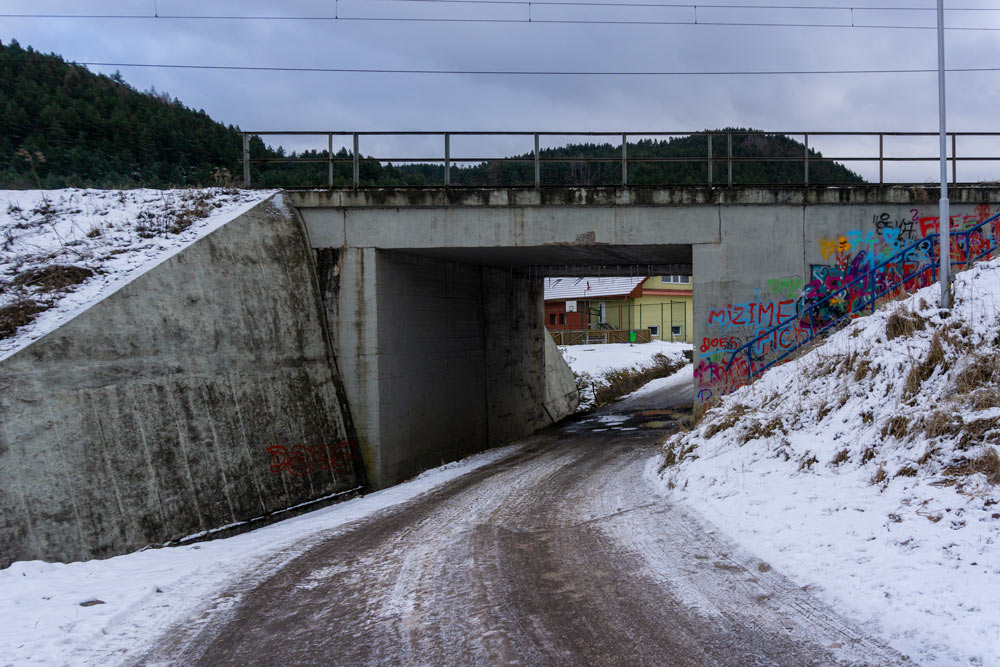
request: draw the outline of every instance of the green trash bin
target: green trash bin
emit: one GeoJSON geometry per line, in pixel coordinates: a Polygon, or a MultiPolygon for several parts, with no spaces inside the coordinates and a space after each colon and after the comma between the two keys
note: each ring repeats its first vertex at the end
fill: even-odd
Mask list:
{"type": "Polygon", "coordinates": [[[630,329],[629,334],[629,342],[631,343],[635,343],[636,341],[636,331],[630,329]]]}

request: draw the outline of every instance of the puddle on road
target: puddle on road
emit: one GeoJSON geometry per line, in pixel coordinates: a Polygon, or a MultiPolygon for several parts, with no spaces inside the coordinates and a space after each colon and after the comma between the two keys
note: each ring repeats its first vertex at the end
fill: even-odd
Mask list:
{"type": "Polygon", "coordinates": [[[563,427],[564,432],[588,432],[597,433],[611,431],[668,430],[675,428],[682,422],[691,420],[692,409],[684,408],[646,410],[630,414],[626,413],[596,415],[583,415],[576,419],[568,421],[563,427]]]}

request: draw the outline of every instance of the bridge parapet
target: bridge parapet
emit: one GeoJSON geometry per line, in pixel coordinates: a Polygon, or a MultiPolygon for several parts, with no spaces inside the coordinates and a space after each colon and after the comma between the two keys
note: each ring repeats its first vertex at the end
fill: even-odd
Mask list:
{"type": "MultiPolygon", "coordinates": [[[[794,185],[827,184],[920,184],[929,178],[915,166],[938,163],[939,154],[926,155],[927,139],[939,137],[934,132],[800,132],[727,129],[718,131],[668,132],[371,131],[244,131],[242,163],[245,187],[264,179],[267,186],[302,186],[301,178],[315,179],[309,185],[345,185],[354,188],[404,183],[414,185],[439,184],[443,186],[520,185],[537,188],[564,185],[603,185],[608,186],[698,184],[728,187],[753,185],[764,182],[794,185]],[[287,154],[268,151],[261,137],[286,137],[300,143],[310,137],[326,140],[324,149],[287,154]],[[363,155],[362,147],[382,153],[363,155]],[[581,145],[568,144],[571,139],[587,141],[581,145]],[[844,165],[857,166],[858,174],[844,165]]],[[[983,170],[983,164],[1000,162],[1000,156],[980,153],[1000,132],[951,132],[950,141],[951,182],[956,185],[976,183],[994,175],[983,170]],[[959,163],[965,180],[959,182],[959,163]]]]}

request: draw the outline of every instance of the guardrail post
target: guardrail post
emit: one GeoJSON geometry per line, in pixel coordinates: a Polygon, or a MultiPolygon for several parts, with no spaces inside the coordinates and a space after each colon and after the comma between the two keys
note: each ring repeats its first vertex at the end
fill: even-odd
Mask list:
{"type": "Polygon", "coordinates": [[[535,132],[534,137],[534,182],[535,188],[540,188],[541,184],[540,163],[540,141],[539,134],[535,132]]]}
{"type": "Polygon", "coordinates": [[[244,187],[250,188],[251,184],[249,142],[249,136],[247,133],[243,133],[243,169],[244,187]]]}
{"type": "Polygon", "coordinates": [[[451,164],[450,155],[450,133],[444,133],[444,149],[445,153],[444,172],[444,183],[445,187],[450,186],[450,168],[451,164]]]}
{"type": "Polygon", "coordinates": [[[708,132],[707,139],[708,163],[707,162],[708,172],[708,183],[710,187],[713,183],[713,164],[712,159],[713,155],[712,144],[712,134],[708,132]]]}
{"type": "Polygon", "coordinates": [[[884,185],[884,136],[881,132],[879,135],[879,181],[880,185],[884,185]]]}
{"type": "Polygon", "coordinates": [[[353,133],[353,188],[358,189],[360,182],[359,146],[359,137],[358,133],[353,133]]]}
{"type": "Polygon", "coordinates": [[[732,187],[733,183],[733,163],[732,140],[732,134],[727,131],[727,182],[729,187],[732,187]]]}
{"type": "Polygon", "coordinates": [[[808,133],[804,135],[804,175],[805,185],[809,185],[809,146],[808,137],[809,137],[808,133]]]}
{"type": "Polygon", "coordinates": [[[622,138],[621,150],[622,156],[622,187],[626,187],[628,183],[627,154],[627,135],[623,133],[622,138]]]}
{"type": "Polygon", "coordinates": [[[333,151],[333,135],[331,132],[328,136],[328,185],[331,189],[334,184],[334,174],[333,151]]]}

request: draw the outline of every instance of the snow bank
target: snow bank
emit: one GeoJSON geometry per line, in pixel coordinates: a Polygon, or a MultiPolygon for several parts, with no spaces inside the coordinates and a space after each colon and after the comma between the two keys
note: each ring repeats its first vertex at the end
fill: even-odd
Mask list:
{"type": "Polygon", "coordinates": [[[0,191],[0,361],[58,326],[180,250],[269,197],[275,191],[247,191],[215,188],[176,190],[110,190],[0,191]]]}
{"type": "Polygon", "coordinates": [[[759,381],[726,397],[692,432],[674,435],[666,444],[660,482],[668,493],[683,499],[748,548],[886,636],[891,645],[923,664],[1000,664],[1000,464],[995,449],[1000,436],[1000,259],[957,274],[954,306],[950,313],[936,309],[939,287],[933,286],[857,321],[802,358],[768,371],[759,381]]]}
{"type": "Polygon", "coordinates": [[[277,567],[301,553],[332,530],[404,502],[475,469],[506,457],[519,449],[520,444],[483,453],[428,471],[411,481],[230,538],[184,546],[148,550],[104,560],[63,564],[36,561],[15,563],[0,572],[0,665],[101,665],[129,663],[140,657],[158,635],[175,623],[191,618],[198,607],[252,568],[277,567]]]}
{"type": "Polygon", "coordinates": [[[665,356],[671,365],[682,365],[685,360],[685,353],[693,349],[689,343],[654,341],[643,344],[612,344],[561,346],[560,351],[576,377],[578,385],[581,389],[581,402],[576,411],[585,411],[594,407],[596,392],[605,381],[607,373],[626,370],[640,371],[660,364],[665,356]]]}

